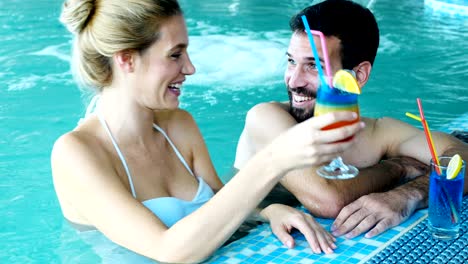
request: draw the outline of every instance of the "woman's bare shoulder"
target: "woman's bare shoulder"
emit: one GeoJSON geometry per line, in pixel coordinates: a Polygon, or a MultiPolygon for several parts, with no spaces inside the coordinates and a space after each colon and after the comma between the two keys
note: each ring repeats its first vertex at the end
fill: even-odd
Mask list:
{"type": "Polygon", "coordinates": [[[60,136],[55,142],[53,146],[52,153],[54,158],[54,154],[63,155],[72,155],[79,150],[83,150],[88,148],[92,149],[93,145],[95,148],[99,141],[97,138],[97,134],[95,130],[93,130],[94,125],[92,121],[88,121],[83,124],[78,125],[76,128],[60,136]]]}
{"type": "Polygon", "coordinates": [[[200,133],[199,128],[195,119],[188,111],[182,109],[178,109],[170,112],[166,120],[166,125],[168,134],[175,136],[186,135],[186,136],[200,133]]]}
{"type": "Polygon", "coordinates": [[[79,126],[73,130],[61,135],[55,142],[52,149],[51,160],[52,170],[54,177],[68,175],[67,171],[83,169],[83,166],[106,166],[106,164],[111,165],[109,155],[103,146],[102,140],[99,138],[100,132],[96,130],[93,123],[87,123],[79,126]]]}

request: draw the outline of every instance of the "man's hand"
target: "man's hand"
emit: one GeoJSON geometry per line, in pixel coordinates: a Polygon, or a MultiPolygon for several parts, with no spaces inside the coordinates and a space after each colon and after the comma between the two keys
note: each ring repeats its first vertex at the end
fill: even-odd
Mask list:
{"type": "Polygon", "coordinates": [[[311,248],[314,253],[320,253],[323,251],[324,253],[331,254],[336,247],[335,243],[336,239],[317,222],[311,215],[294,208],[280,204],[272,204],[261,211],[261,216],[268,220],[270,223],[272,231],[283,244],[290,248],[294,248],[294,239],[289,233],[294,229],[296,229],[304,235],[311,248]]]}
{"type": "Polygon", "coordinates": [[[399,224],[407,219],[416,209],[416,203],[410,202],[406,196],[397,191],[392,191],[380,193],[372,193],[361,197],[343,208],[334,222],[331,229],[333,235],[338,236],[345,235],[346,238],[353,238],[365,232],[370,229],[365,235],[366,238],[370,238],[379,234],[399,224]]]}
{"type": "Polygon", "coordinates": [[[429,172],[429,166],[415,159],[408,157],[399,157],[381,161],[393,166],[401,171],[401,183],[406,183],[398,187],[387,192],[367,194],[361,197],[343,208],[338,215],[332,226],[332,235],[339,236],[346,234],[346,238],[352,238],[366,232],[365,238],[369,238],[375,236],[399,224],[404,221],[421,205],[420,201],[424,195],[418,196],[421,192],[421,189],[427,189],[427,177],[419,177],[422,176],[427,176],[429,172]]]}

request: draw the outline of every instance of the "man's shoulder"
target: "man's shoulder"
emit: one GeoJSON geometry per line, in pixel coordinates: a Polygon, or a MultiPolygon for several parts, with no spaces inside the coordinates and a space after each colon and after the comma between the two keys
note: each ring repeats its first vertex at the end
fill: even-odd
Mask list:
{"type": "Polygon", "coordinates": [[[289,106],[287,103],[272,101],[270,102],[266,102],[260,103],[251,108],[247,113],[246,118],[246,122],[263,122],[274,119],[278,121],[287,118],[285,119],[291,118],[289,111],[289,106]]]}
{"type": "Polygon", "coordinates": [[[396,119],[389,117],[380,117],[376,118],[362,117],[361,115],[361,119],[366,125],[365,132],[366,130],[366,136],[371,138],[375,137],[380,138],[383,136],[388,136],[388,133],[392,133],[392,131],[397,131],[401,128],[404,128],[410,124],[408,124],[396,119]]]}
{"type": "Polygon", "coordinates": [[[289,106],[288,102],[269,101],[271,102],[264,102],[257,104],[250,109],[249,112],[258,113],[266,113],[283,112],[289,112],[289,106]]]}
{"type": "Polygon", "coordinates": [[[409,123],[403,121],[395,118],[389,117],[369,118],[361,117],[361,120],[365,122],[366,126],[365,130],[367,134],[365,134],[368,139],[373,140],[375,144],[381,144],[386,145],[385,141],[389,144],[395,144],[395,142],[401,143],[405,141],[409,138],[419,135],[420,131],[414,126],[409,123]]]}
{"type": "Polygon", "coordinates": [[[374,129],[390,126],[398,126],[408,124],[396,119],[391,117],[380,117],[376,118],[364,117],[361,116],[361,120],[366,123],[366,126],[370,126],[374,129]]]}

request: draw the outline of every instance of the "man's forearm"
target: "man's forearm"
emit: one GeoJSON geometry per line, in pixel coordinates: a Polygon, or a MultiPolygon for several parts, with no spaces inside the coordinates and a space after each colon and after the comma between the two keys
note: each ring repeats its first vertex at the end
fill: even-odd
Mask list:
{"type": "MultiPolygon", "coordinates": [[[[424,177],[419,177],[400,186],[390,191],[404,196],[409,200],[410,206],[414,206],[414,209],[424,208],[428,206],[429,178],[429,172],[424,177]]],[[[466,163],[468,160],[468,145],[463,143],[456,146],[451,147],[444,152],[441,156],[452,156],[458,153],[466,163]]],[[[467,194],[468,171],[465,168],[464,194],[467,194]]]]}
{"type": "Polygon", "coordinates": [[[393,193],[397,195],[402,195],[407,202],[408,214],[411,214],[414,210],[424,208],[428,206],[428,201],[429,179],[429,174],[419,177],[396,188],[388,192],[393,193]]]}
{"type": "Polygon", "coordinates": [[[405,181],[405,171],[403,166],[399,162],[395,161],[382,160],[381,162],[370,167],[361,169],[360,170],[358,177],[345,181],[335,181],[333,182],[342,198],[345,206],[363,195],[365,195],[374,192],[382,192],[393,188],[405,181]]]}
{"type": "Polygon", "coordinates": [[[292,171],[281,180],[282,184],[297,197],[302,204],[313,214],[317,216],[329,218],[334,218],[344,206],[364,195],[374,192],[383,192],[395,187],[405,180],[405,171],[404,166],[400,165],[396,160],[391,161],[383,161],[369,168],[361,169],[358,177],[352,179],[342,180],[328,180],[316,175],[313,169],[309,169],[292,171]]]}
{"type": "MultiPolygon", "coordinates": [[[[344,180],[328,180],[315,175],[314,169],[297,170],[290,173],[278,183],[260,204],[260,208],[264,208],[273,203],[279,203],[291,206],[298,206],[301,202],[313,215],[324,217],[335,217],[341,209],[343,207],[363,195],[373,192],[378,192],[385,191],[398,185],[404,180],[404,171],[403,166],[393,159],[392,161],[384,161],[369,168],[362,169],[358,177],[354,179],[344,180]]],[[[239,169],[233,168],[229,176],[236,173],[239,169]]]]}

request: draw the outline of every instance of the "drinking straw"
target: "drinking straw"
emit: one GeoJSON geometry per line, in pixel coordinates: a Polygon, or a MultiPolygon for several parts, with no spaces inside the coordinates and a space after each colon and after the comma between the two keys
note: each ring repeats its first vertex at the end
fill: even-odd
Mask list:
{"type": "Polygon", "coordinates": [[[436,155],[437,155],[435,150],[431,135],[430,136],[430,131],[426,120],[424,118],[424,114],[423,116],[422,114],[423,118],[421,118],[415,115],[408,112],[407,111],[406,116],[407,116],[420,122],[421,122],[424,128],[425,133],[427,142],[429,147],[432,158],[435,162],[437,164],[436,169],[438,175],[441,175],[440,169],[439,168],[440,164],[438,159],[436,155]]]}
{"type": "MultiPolygon", "coordinates": [[[[429,127],[427,121],[424,116],[423,110],[422,109],[422,105],[420,100],[418,97],[418,104],[420,111],[421,118],[415,115],[408,112],[406,112],[406,116],[407,116],[416,120],[422,123],[423,125],[426,136],[433,160],[435,161],[438,166],[440,166],[440,162],[439,162],[437,154],[436,149],[433,142],[429,127]]],[[[437,166],[437,172],[439,175],[441,174],[439,169],[437,166]]]]}
{"type": "MultiPolygon", "coordinates": [[[[420,98],[417,98],[417,101],[420,114],[420,117],[417,116],[408,112],[406,114],[407,116],[416,120],[422,123],[424,130],[426,138],[431,154],[433,160],[436,164],[435,168],[438,175],[441,175],[440,167],[440,163],[437,154],[432,138],[428,124],[425,118],[420,98]]],[[[441,184],[443,194],[448,202],[451,210],[451,219],[453,223],[457,223],[459,221],[459,217],[454,204],[453,203],[448,194],[448,191],[441,184]]]]}
{"type": "Polygon", "coordinates": [[[327,75],[330,79],[328,80],[329,82],[329,86],[332,87],[331,80],[332,76],[331,71],[330,61],[329,63],[328,49],[326,44],[326,40],[324,34],[320,31],[314,30],[310,30],[310,32],[314,35],[318,35],[320,39],[321,43],[322,51],[324,59],[325,67],[325,71],[327,75]]]}
{"type": "Polygon", "coordinates": [[[406,116],[407,116],[420,122],[422,122],[421,118],[420,118],[417,116],[408,112],[406,112],[406,116]]]}
{"type": "Polygon", "coordinates": [[[433,160],[436,162],[436,170],[439,176],[440,174],[441,176],[440,167],[439,169],[440,164],[435,147],[432,138],[429,127],[424,115],[421,99],[417,97],[417,102],[420,114],[421,121],[425,132],[426,137],[433,160]]]}
{"type": "Polygon", "coordinates": [[[318,53],[312,34],[318,35],[319,36],[321,41],[322,51],[324,57],[325,65],[325,69],[329,78],[331,78],[331,69],[330,67],[328,53],[326,45],[325,38],[322,32],[318,31],[312,31],[309,26],[307,19],[305,15],[302,15],[301,18],[305,27],[313,53],[314,58],[316,62],[317,70],[318,68],[319,77],[321,84],[326,84],[326,83],[330,86],[328,87],[333,87],[330,79],[325,80],[323,70],[320,62],[318,53]]]}

